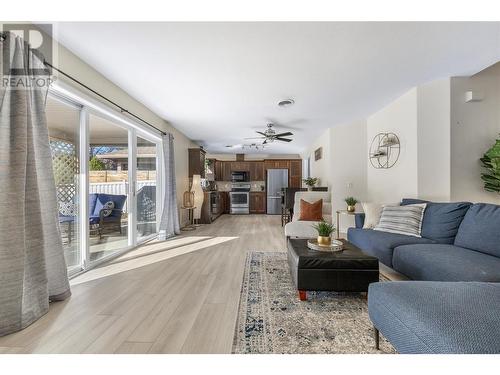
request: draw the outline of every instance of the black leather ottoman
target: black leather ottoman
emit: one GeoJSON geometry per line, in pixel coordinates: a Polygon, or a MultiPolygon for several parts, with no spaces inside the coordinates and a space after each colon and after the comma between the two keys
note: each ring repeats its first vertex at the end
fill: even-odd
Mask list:
{"type": "Polygon", "coordinates": [[[307,240],[303,239],[293,239],[289,238],[287,245],[288,262],[293,281],[299,292],[299,296],[302,301],[307,299],[307,291],[363,292],[367,292],[369,284],[375,282],[379,281],[379,266],[378,259],[372,256],[365,254],[356,246],[344,240],[344,250],[341,252],[322,252],[311,250],[307,247],[307,240]]]}

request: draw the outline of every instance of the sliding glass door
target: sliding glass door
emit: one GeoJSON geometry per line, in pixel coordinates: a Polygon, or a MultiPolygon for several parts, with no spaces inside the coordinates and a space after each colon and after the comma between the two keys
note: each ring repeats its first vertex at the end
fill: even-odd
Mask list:
{"type": "Polygon", "coordinates": [[[128,135],[129,131],[98,115],[90,114],[89,119],[89,224],[89,261],[94,262],[114,254],[128,246],[128,217],[133,207],[130,206],[129,191],[129,180],[128,135]]]}
{"type": "Polygon", "coordinates": [[[158,168],[159,162],[160,138],[158,134],[151,133],[119,115],[115,115],[112,110],[100,111],[86,106],[84,100],[80,103],[73,98],[65,97],[59,93],[51,92],[47,100],[47,116],[54,173],[58,195],[59,221],[68,269],[70,274],[87,269],[101,262],[116,256],[157,235],[158,214],[160,209],[158,204],[161,184],[161,175],[158,168]]]}

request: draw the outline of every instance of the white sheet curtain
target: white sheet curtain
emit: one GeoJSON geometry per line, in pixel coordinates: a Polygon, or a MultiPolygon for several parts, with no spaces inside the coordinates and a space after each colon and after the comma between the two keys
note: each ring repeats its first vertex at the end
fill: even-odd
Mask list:
{"type": "Polygon", "coordinates": [[[178,209],[177,201],[175,169],[173,135],[169,133],[162,136],[163,166],[165,179],[164,190],[165,190],[162,214],[161,217],[159,231],[159,239],[162,240],[180,233],[180,229],[178,209]]]}
{"type": "Polygon", "coordinates": [[[23,79],[33,82],[37,78],[47,78],[34,76],[33,68],[44,68],[43,62],[30,49],[29,45],[20,38],[11,33],[7,33],[1,47],[10,55],[9,67],[17,70],[16,76],[5,75],[0,88],[0,336],[23,329],[49,311],[49,301],[64,299],[71,295],[59,229],[55,187],[45,110],[47,87],[38,85],[22,86],[5,85],[5,79],[11,78],[16,80],[23,79]]]}

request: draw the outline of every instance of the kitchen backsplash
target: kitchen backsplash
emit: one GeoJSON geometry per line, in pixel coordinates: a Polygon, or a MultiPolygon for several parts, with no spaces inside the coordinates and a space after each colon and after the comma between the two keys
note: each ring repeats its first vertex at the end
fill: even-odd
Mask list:
{"type": "MultiPolygon", "coordinates": [[[[231,191],[231,182],[227,181],[216,181],[217,189],[219,191],[231,191]]],[[[264,191],[265,189],[265,181],[251,181],[250,183],[252,192],[258,192],[263,191],[261,187],[262,186],[264,186],[264,191]]]]}

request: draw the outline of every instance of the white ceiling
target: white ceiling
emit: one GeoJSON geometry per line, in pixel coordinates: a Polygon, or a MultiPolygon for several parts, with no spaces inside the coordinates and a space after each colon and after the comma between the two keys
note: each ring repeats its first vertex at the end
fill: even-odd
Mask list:
{"type": "Polygon", "coordinates": [[[224,145],[244,143],[243,138],[255,136],[254,130],[264,130],[266,122],[273,121],[281,125],[276,130],[294,132],[294,141],[288,144],[274,143],[264,153],[299,153],[328,127],[366,117],[391,101],[413,86],[443,77],[472,74],[500,60],[500,23],[387,23],[383,22],[373,23],[301,23],[58,23],[58,40],[100,72],[195,141],[200,141],[209,152],[228,152],[224,145]],[[285,109],[277,107],[277,101],[290,97],[297,101],[293,107],[285,109]]]}

